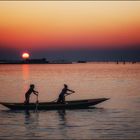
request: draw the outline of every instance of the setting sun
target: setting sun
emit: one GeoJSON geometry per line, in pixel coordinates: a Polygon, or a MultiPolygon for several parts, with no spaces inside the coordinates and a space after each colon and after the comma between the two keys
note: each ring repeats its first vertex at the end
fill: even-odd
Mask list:
{"type": "Polygon", "coordinates": [[[29,54],[30,53],[23,53],[22,56],[23,59],[28,59],[30,57],[29,54]]]}

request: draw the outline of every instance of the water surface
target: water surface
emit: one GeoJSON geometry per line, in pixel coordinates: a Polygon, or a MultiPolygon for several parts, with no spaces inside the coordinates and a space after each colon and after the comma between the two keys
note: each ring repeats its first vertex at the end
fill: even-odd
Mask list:
{"type": "MultiPolygon", "coordinates": [[[[105,64],[97,64],[93,63],[89,64],[84,64],[46,65],[0,65],[0,102],[23,102],[25,93],[31,83],[35,84],[36,88],[39,92],[39,101],[51,101],[56,99],[64,83],[68,84],[70,89],[74,90],[77,92],[67,97],[67,100],[98,98],[106,97],[111,99],[97,106],[93,109],[72,110],[60,111],[40,111],[37,113],[33,111],[28,112],[20,111],[11,111],[4,107],[0,106],[0,138],[10,138],[15,139],[19,138],[28,139],[59,139],[90,139],[99,138],[103,139],[110,138],[136,139],[140,138],[140,110],[139,112],[140,104],[140,64],[115,64],[111,63],[105,64]]],[[[36,98],[33,94],[30,101],[35,102],[36,98]]]]}

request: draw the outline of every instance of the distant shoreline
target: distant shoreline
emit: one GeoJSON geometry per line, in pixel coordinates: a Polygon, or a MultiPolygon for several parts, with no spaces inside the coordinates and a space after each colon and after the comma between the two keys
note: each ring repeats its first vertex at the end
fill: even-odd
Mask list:
{"type": "Polygon", "coordinates": [[[79,60],[73,61],[61,59],[59,60],[46,60],[46,58],[41,58],[37,59],[30,59],[14,60],[3,60],[5,59],[1,60],[3,59],[0,60],[0,64],[73,64],[77,63],[75,64],[82,63],[115,63],[117,64],[121,63],[125,64],[126,63],[130,63],[134,64],[135,63],[139,63],[140,61],[134,60],[117,59],[115,60],[79,60]]]}
{"type": "Polygon", "coordinates": [[[7,65],[5,64],[9,65],[13,64],[11,65],[20,65],[31,64],[35,65],[33,64],[85,64],[96,63],[100,64],[98,63],[104,63],[108,64],[106,63],[110,64],[108,63],[121,64],[140,64],[140,62],[126,61],[125,62],[123,61],[115,62],[117,61],[88,61],[84,62],[62,62],[56,63],[58,62],[52,63],[54,62],[50,63],[52,62],[46,63],[29,63],[15,62],[0,62],[0,65],[7,65]]]}

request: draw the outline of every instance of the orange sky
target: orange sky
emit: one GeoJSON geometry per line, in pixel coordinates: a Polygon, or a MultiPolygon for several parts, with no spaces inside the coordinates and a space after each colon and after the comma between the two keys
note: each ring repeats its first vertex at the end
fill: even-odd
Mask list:
{"type": "Polygon", "coordinates": [[[91,48],[100,47],[102,48],[108,46],[116,47],[120,46],[129,46],[137,44],[140,44],[140,1],[91,1],[86,2],[86,1],[37,1],[0,1],[0,43],[7,44],[10,46],[17,48],[34,48],[39,46],[43,46],[47,48],[57,48],[62,47],[69,48],[67,47],[76,48],[80,48],[90,46],[91,48]]]}

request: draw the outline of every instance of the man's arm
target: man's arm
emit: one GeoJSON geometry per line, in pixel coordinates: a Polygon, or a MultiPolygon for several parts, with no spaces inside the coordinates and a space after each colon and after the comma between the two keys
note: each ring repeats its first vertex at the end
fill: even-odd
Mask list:
{"type": "Polygon", "coordinates": [[[73,93],[75,93],[75,91],[68,89],[67,90],[73,93]]]}
{"type": "Polygon", "coordinates": [[[33,90],[33,92],[37,97],[38,95],[38,91],[33,90]]]}
{"type": "Polygon", "coordinates": [[[66,96],[71,94],[76,92],[72,90],[70,90],[70,93],[66,93],[66,96]]]}

